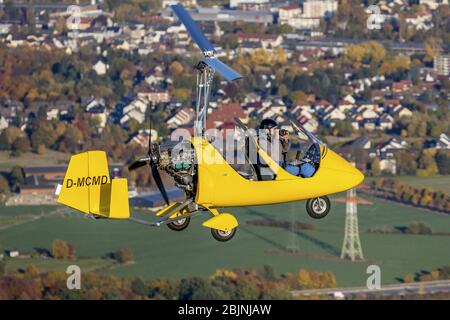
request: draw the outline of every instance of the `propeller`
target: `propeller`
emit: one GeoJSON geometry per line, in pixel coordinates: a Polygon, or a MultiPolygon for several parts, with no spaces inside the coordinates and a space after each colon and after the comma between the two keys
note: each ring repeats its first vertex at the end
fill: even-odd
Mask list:
{"type": "Polygon", "coordinates": [[[134,162],[128,167],[129,171],[135,170],[148,164],[151,170],[152,176],[166,204],[168,205],[170,204],[168,195],[166,191],[160,174],[157,167],[157,164],[154,159],[152,152],[151,134],[152,130],[152,122],[150,117],[150,121],[149,144],[148,142],[149,147],[148,152],[146,157],[143,157],[134,162]]]}

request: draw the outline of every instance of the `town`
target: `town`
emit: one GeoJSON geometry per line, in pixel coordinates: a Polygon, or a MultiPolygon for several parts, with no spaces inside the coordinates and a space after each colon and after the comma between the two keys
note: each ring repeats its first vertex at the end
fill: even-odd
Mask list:
{"type": "MultiPolygon", "coordinates": [[[[211,7],[199,6],[203,1],[184,1],[207,35],[214,40],[219,54],[245,76],[236,83],[215,82],[216,93],[212,98],[207,128],[234,129],[234,117],[255,128],[261,119],[272,118],[282,125],[292,115],[307,129],[318,134],[327,142],[356,157],[357,166],[370,174],[417,174],[421,175],[448,174],[449,124],[448,102],[450,97],[448,27],[450,12],[448,4],[425,0],[411,6],[407,1],[380,1],[380,29],[366,29],[364,17],[369,15],[364,5],[353,1],[317,0],[281,4],[263,0],[235,0],[211,7]]],[[[130,161],[132,155],[146,150],[149,132],[148,119],[151,112],[155,126],[151,133],[154,140],[176,135],[178,129],[192,128],[195,70],[187,61],[194,61],[196,51],[191,47],[186,31],[167,8],[173,1],[155,1],[149,4],[115,5],[107,1],[87,3],[78,7],[79,24],[75,30],[70,24],[74,8],[64,4],[23,5],[5,1],[0,12],[1,61],[0,104],[0,148],[17,157],[26,152],[45,153],[47,149],[65,152],[74,152],[94,147],[106,148],[110,156],[121,163],[130,161]]],[[[23,193],[51,193],[56,180],[44,180],[25,173],[20,176],[20,187],[13,190],[23,193]]],[[[137,187],[144,187],[149,177],[134,177],[137,187]]]]}
{"type": "MultiPolygon", "coordinates": [[[[358,286],[366,282],[366,264],[382,260],[385,283],[402,282],[399,292],[412,282],[449,281],[448,234],[450,154],[450,8],[448,0],[391,0],[369,1],[343,0],[179,0],[78,0],[54,0],[28,1],[0,0],[0,212],[0,285],[15,278],[11,287],[33,288],[25,282],[32,279],[44,289],[25,291],[0,289],[0,298],[65,299],[80,297],[87,299],[288,299],[306,289],[327,291],[338,286],[358,286]],[[367,180],[357,189],[366,259],[354,264],[340,257],[336,243],[342,244],[343,222],[335,218],[316,224],[302,216],[305,207],[290,203],[277,207],[236,209],[243,217],[242,237],[250,234],[249,246],[230,241],[233,254],[224,261],[214,245],[203,243],[209,255],[198,255],[198,246],[182,246],[201,231],[174,238],[158,233],[161,248],[152,248],[156,234],[138,227],[98,221],[91,224],[67,210],[55,207],[55,191],[62,182],[71,155],[88,150],[106,150],[111,177],[128,177],[130,203],[136,216],[145,218],[150,209],[164,205],[148,170],[129,171],[127,166],[149,150],[149,142],[164,142],[194,131],[198,52],[184,27],[169,7],[182,2],[216,49],[216,55],[244,77],[230,83],[215,75],[206,126],[221,135],[235,129],[235,117],[250,128],[257,129],[263,119],[271,119],[287,130],[292,117],[363,172],[367,180]],[[67,261],[87,268],[87,283],[102,283],[78,294],[67,293],[57,274],[67,261]],[[186,270],[166,267],[178,263],[183,256],[186,270]],[[209,278],[185,278],[199,275],[212,274],[209,278]],[[309,262],[307,271],[298,263],[309,262]],[[413,255],[408,250],[417,244],[413,255]]],[[[102,185],[107,177],[99,175],[85,180],[67,180],[67,187],[82,184],[102,185]]],[[[332,200],[337,214],[344,212],[347,199],[338,193],[332,200]]],[[[171,200],[184,195],[162,174],[171,200]]],[[[426,294],[448,298],[448,293],[428,288],[426,294]]],[[[346,294],[346,298],[380,297],[358,293],[346,294]]],[[[398,299],[397,291],[385,295],[398,299]]]]}

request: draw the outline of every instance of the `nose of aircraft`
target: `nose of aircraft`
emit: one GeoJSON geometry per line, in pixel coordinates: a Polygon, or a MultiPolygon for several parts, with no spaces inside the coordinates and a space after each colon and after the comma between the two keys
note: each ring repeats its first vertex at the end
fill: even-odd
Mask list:
{"type": "Polygon", "coordinates": [[[324,152],[323,158],[321,162],[321,168],[326,168],[329,173],[333,175],[335,183],[341,186],[342,190],[341,191],[347,190],[357,186],[364,180],[364,175],[352,164],[330,149],[326,149],[324,152]]]}

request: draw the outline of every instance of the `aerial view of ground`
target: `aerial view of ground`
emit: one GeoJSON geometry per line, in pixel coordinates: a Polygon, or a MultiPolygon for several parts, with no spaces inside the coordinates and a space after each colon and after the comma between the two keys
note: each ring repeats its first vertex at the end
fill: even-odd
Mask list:
{"type": "MultiPolygon", "coordinates": [[[[75,246],[78,261],[60,261],[47,258],[10,258],[7,262],[7,271],[14,271],[33,263],[41,270],[64,270],[69,265],[78,263],[83,270],[129,277],[139,276],[147,279],[164,278],[182,278],[190,276],[208,276],[218,268],[261,267],[271,265],[277,273],[296,272],[301,268],[333,272],[337,278],[338,286],[364,286],[367,278],[366,267],[374,263],[381,267],[382,283],[395,283],[407,274],[431,270],[450,263],[450,235],[379,234],[367,232],[369,228],[389,228],[404,227],[414,221],[422,221],[432,228],[433,233],[447,233],[450,229],[450,220],[448,216],[379,199],[365,197],[367,205],[358,205],[360,235],[365,261],[353,262],[339,259],[344,233],[345,204],[339,201],[332,201],[332,210],[327,217],[319,221],[311,219],[306,213],[303,202],[269,206],[238,208],[231,208],[227,211],[234,213],[241,222],[236,237],[228,243],[220,243],[212,239],[209,229],[200,226],[207,214],[193,217],[189,228],[182,232],[175,232],[163,226],[159,228],[136,224],[125,221],[95,220],[58,207],[0,207],[0,251],[16,248],[25,254],[31,254],[42,248],[50,248],[53,239],[63,239],[75,246]],[[249,222],[255,220],[295,221],[314,225],[315,230],[292,230],[268,226],[257,226],[249,222]],[[131,248],[136,262],[122,265],[116,264],[102,257],[121,248],[131,248]],[[295,253],[285,249],[293,244],[297,249],[295,253]]],[[[140,219],[152,219],[151,213],[135,210],[132,214],[140,219]]]]}

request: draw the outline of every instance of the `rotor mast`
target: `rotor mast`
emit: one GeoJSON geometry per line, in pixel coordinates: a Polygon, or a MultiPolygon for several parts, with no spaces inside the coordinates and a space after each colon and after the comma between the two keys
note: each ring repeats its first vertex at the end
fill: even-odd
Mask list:
{"type": "Polygon", "coordinates": [[[196,113],[194,127],[194,136],[203,136],[206,127],[206,123],[210,98],[212,81],[215,73],[215,70],[207,65],[201,61],[195,68],[197,71],[197,92],[196,109],[196,113]]]}
{"type": "Polygon", "coordinates": [[[173,11],[185,27],[191,37],[200,49],[203,55],[202,60],[196,65],[197,74],[196,111],[194,127],[194,136],[203,136],[206,126],[207,113],[210,100],[212,80],[216,71],[228,81],[232,81],[242,77],[240,74],[215,57],[216,50],[213,45],[209,42],[188,12],[181,4],[171,5],[173,11]]]}

